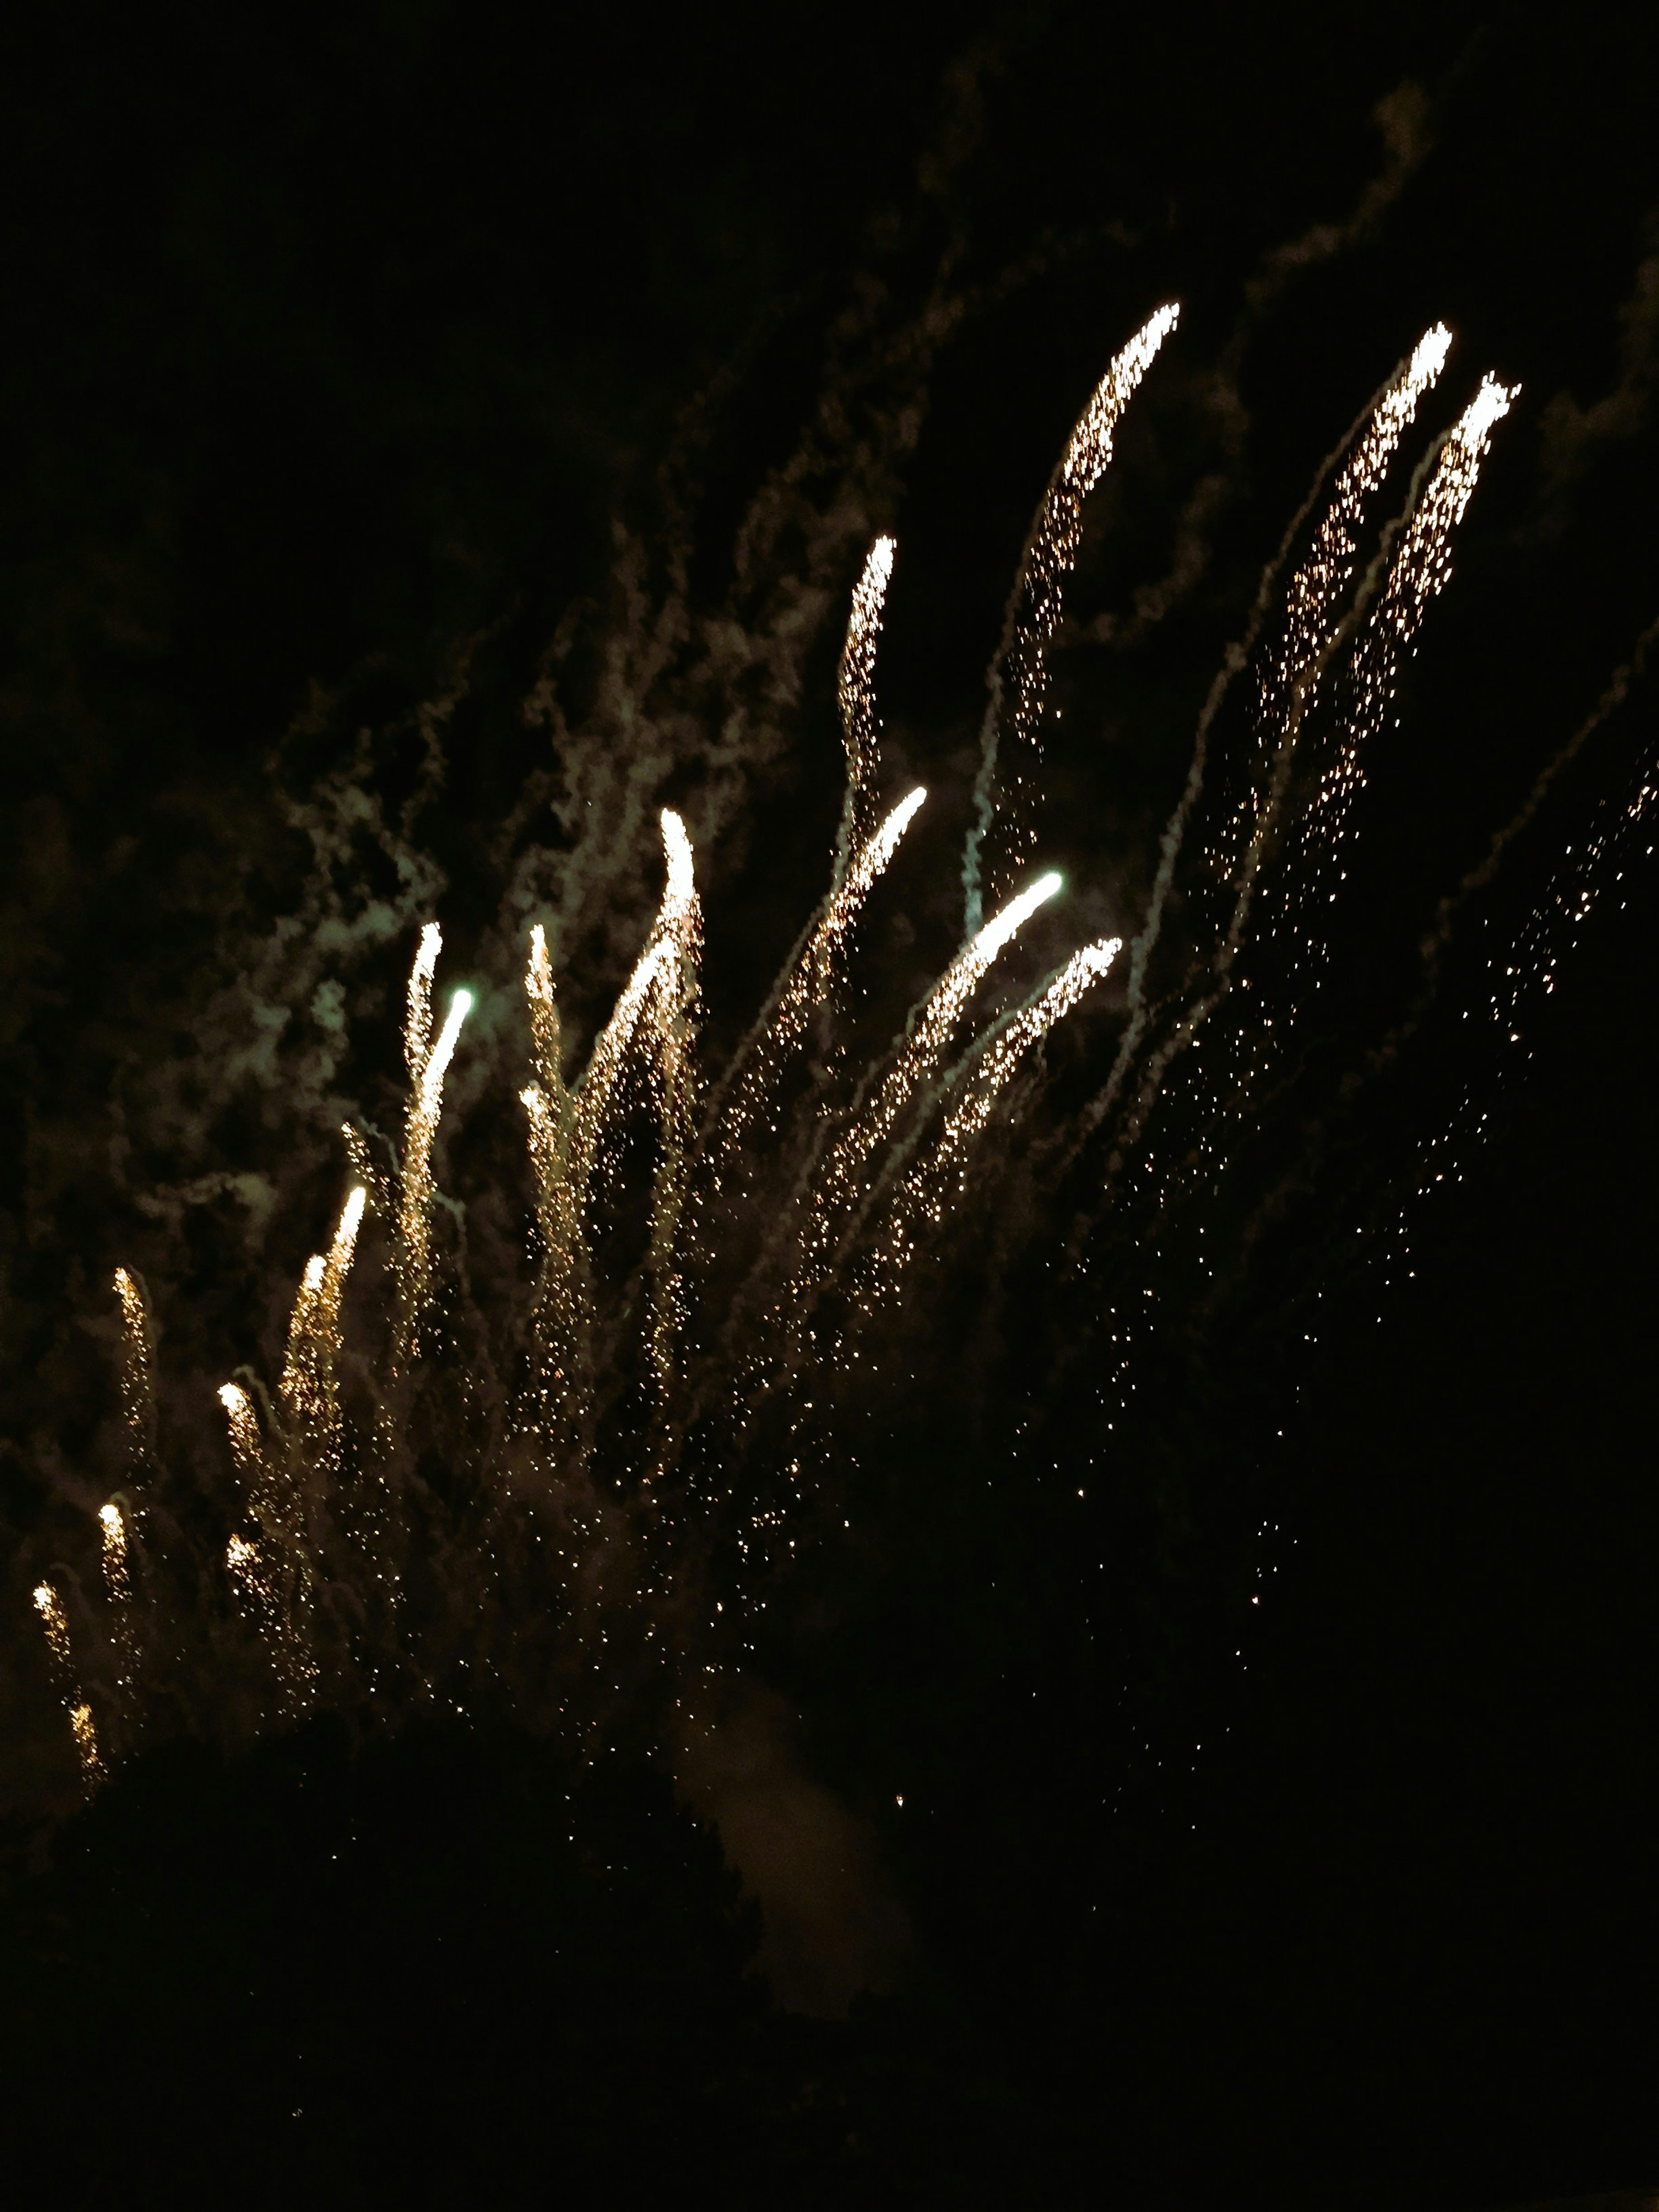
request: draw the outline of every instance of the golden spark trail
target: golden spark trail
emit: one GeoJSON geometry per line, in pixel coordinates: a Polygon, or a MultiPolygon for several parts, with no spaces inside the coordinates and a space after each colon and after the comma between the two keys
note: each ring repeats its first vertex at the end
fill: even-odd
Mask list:
{"type": "Polygon", "coordinates": [[[579,1214],[586,1208],[611,1109],[637,1030],[668,969],[689,957],[694,961],[699,924],[690,842],[680,816],[664,808],[660,818],[668,872],[664,896],[647,944],[594,1047],[575,1094],[576,1110],[570,1161],[579,1214]]]}
{"type": "Polygon", "coordinates": [[[106,1777],[91,1707],[83,1694],[76,1674],[67,1615],[57,1589],[45,1580],[34,1588],[33,1599],[42,1622],[56,1679],[70,1723],[81,1767],[83,1785],[89,1795],[106,1777]]]}
{"type": "Polygon", "coordinates": [[[119,1686],[125,1698],[131,1701],[137,1694],[138,1666],[137,1626],[135,1613],[129,1533],[120,1504],[112,1498],[100,1508],[103,1573],[116,1625],[116,1644],[120,1662],[119,1686]]]}
{"type": "Polygon", "coordinates": [[[102,1533],[102,1553],[106,1587],[116,1603],[125,1603],[130,1597],[127,1534],[119,1506],[112,1500],[100,1508],[98,1516],[102,1533]]]}
{"type": "Polygon", "coordinates": [[[587,1401],[587,1363],[592,1322],[588,1260],[571,1158],[574,1125],[574,1101],[562,1079],[561,1031],[544,930],[539,923],[532,928],[525,987],[532,1035],[532,1060],[538,1079],[519,1093],[529,1119],[529,1148],[536,1181],[541,1262],[532,1325],[537,1366],[530,1384],[534,1426],[551,1443],[550,1425],[556,1420],[580,1433],[587,1401]]]}
{"type": "Polygon", "coordinates": [[[799,1042],[811,1014],[828,1000],[836,983],[836,966],[870,891],[889,866],[901,840],[927,799],[926,788],[918,786],[891,810],[872,837],[860,848],[844,879],[829,898],[815,927],[811,926],[753,1036],[754,1050],[738,1083],[737,1097],[726,1113],[720,1147],[728,1155],[740,1141],[744,1130],[761,1110],[785,1058],[799,1042]]]}
{"type": "Polygon", "coordinates": [[[72,1656],[67,1619],[57,1592],[50,1583],[43,1582],[33,1591],[33,1601],[41,1616],[46,1640],[55,1664],[65,1675],[72,1674],[72,1656]]]}
{"type": "MultiPolygon", "coordinates": [[[[257,1544],[234,1533],[226,1547],[225,1563],[248,1614],[264,1642],[281,1687],[283,1709],[290,1717],[304,1709],[313,1691],[318,1671],[310,1647],[308,1617],[313,1575],[303,1500],[295,1477],[303,1466],[301,1436],[273,1439],[279,1459],[266,1449],[249,1395],[239,1384],[227,1382],[218,1394],[227,1418],[234,1461],[243,1482],[247,1510],[261,1533],[257,1544]]],[[[312,1314],[323,1296],[326,1262],[316,1255],[306,1271],[312,1314]]]]}
{"type": "Polygon", "coordinates": [[[838,1237],[841,1223],[859,1197],[866,1166],[874,1152],[891,1139],[904,1106],[936,1069],[975,992],[1000,954],[1027,920],[1061,889],[1062,877],[1051,870],[1036,879],[981,928],[929,994],[872,1103],[854,1117],[832,1151],[813,1197],[813,1215],[805,1237],[809,1252],[822,1256],[838,1237]]]}
{"type": "MultiPolygon", "coordinates": [[[[1519,392],[1486,374],[1474,401],[1419,465],[1395,550],[1395,527],[1390,527],[1346,614],[1328,629],[1322,642],[1298,653],[1267,790],[1236,872],[1231,916],[1213,963],[1213,988],[1194,1002],[1142,1068],[1136,1097],[1124,1121],[1116,1158],[1139,1140],[1173,1059],[1189,1048],[1214,1010],[1229,996],[1271,837],[1283,808],[1304,713],[1327,669],[1364,619],[1368,626],[1352,667],[1354,702],[1333,758],[1289,844],[1292,864],[1284,873],[1278,908],[1261,935],[1285,944],[1290,988],[1320,951],[1296,920],[1318,887],[1320,865],[1340,836],[1346,809],[1363,779],[1360,763],[1364,744],[1381,726],[1396,690],[1400,654],[1419,627],[1429,602],[1450,578],[1450,538],[1468,507],[1494,428],[1519,392]]],[[[1249,1035],[1235,1028],[1236,1086],[1250,1084],[1280,1047],[1298,1012],[1292,1000],[1273,1028],[1260,1018],[1249,1035]]],[[[1418,350],[1438,339],[1437,325],[1418,350]]]]}
{"type": "Polygon", "coordinates": [[[876,706],[874,669],[886,592],[892,572],[896,541],[884,535],[873,540],[854,592],[838,675],[837,694],[847,759],[847,784],[843,813],[837,839],[833,888],[839,892],[854,858],[871,836],[880,726],[876,706]]]}
{"type": "Polygon", "coordinates": [[[359,1184],[348,1193],[328,1255],[314,1254],[307,1262],[290,1319],[287,1352],[279,1392],[295,1428],[295,1441],[309,1446],[325,1481],[338,1476],[342,1462],[337,1364],[342,1350],[341,1315],[345,1289],[367,1202],[368,1190],[359,1184]]]}
{"type": "MultiPolygon", "coordinates": [[[[1152,1017],[1146,995],[1146,979],[1190,822],[1200,803],[1208,764],[1210,735],[1235,677],[1249,665],[1257,638],[1267,620],[1279,577],[1328,476],[1342,464],[1343,473],[1320,528],[1323,573],[1334,578],[1339,537],[1351,540],[1364,511],[1353,493],[1378,484],[1420,396],[1436,381],[1449,347],[1450,333],[1437,324],[1428,331],[1322,465],[1274,559],[1264,569],[1244,636],[1228,647],[1199,716],[1186,783],[1160,842],[1159,858],[1144,923],[1133,945],[1127,986],[1127,1017],[1106,1085],[1084,1111],[1066,1156],[1069,1158],[1115,1106],[1152,1017]],[[1409,411],[1401,402],[1407,393],[1413,393],[1409,411]],[[1357,474],[1354,465],[1363,452],[1366,454],[1357,474]]],[[[1224,814],[1206,848],[1206,859],[1218,877],[1230,874],[1240,841],[1258,809],[1251,791],[1228,818],[1224,814]]],[[[1268,688],[1258,678],[1258,715],[1265,714],[1268,688]]]]}
{"type": "Polygon", "coordinates": [[[246,1391],[232,1382],[221,1386],[218,1395],[227,1416],[234,1460],[246,1484],[252,1485],[264,1481],[265,1474],[262,1442],[252,1407],[246,1391]]]}
{"type": "Polygon", "coordinates": [[[988,1127],[998,1101],[1027,1053],[1075,1007],[1085,993],[1107,975],[1121,948],[1122,939],[1109,936],[1095,941],[1075,952],[1047,988],[1011,1019],[970,1065],[969,1096],[947,1115],[939,1138],[924,1160],[909,1172],[899,1191],[888,1233],[872,1252],[879,1287],[896,1288],[897,1276],[915,1253],[916,1224],[922,1218],[937,1226],[951,1196],[963,1194],[969,1183],[965,1156],[988,1127]]]}
{"type": "Polygon", "coordinates": [[[539,922],[532,927],[525,986],[532,1034],[532,1058],[539,1084],[550,1097],[560,1097],[565,1090],[562,1073],[562,1036],[544,929],[539,922]]]}
{"type": "Polygon", "coordinates": [[[989,696],[981,733],[981,763],[975,787],[975,817],[964,853],[965,935],[978,930],[986,891],[1000,894],[1036,842],[1030,790],[1047,695],[1047,651],[1061,616],[1065,581],[1074,566],[1081,543],[1083,504],[1113,458],[1113,433],[1124,410],[1180,315],[1179,305],[1170,302],[1156,312],[1112,362],[1076,425],[1031,526],[1006,611],[1001,643],[987,679],[989,696]],[[1000,816],[1001,826],[993,850],[986,852],[1000,816]]]}
{"type": "Polygon", "coordinates": [[[435,1044],[429,1046],[432,982],[442,940],[437,924],[428,924],[423,930],[409,983],[404,1041],[411,1089],[405,1121],[398,1213],[399,1240],[398,1268],[402,1305],[394,1365],[401,1370],[419,1355],[421,1324],[431,1301],[430,1228],[434,1188],[429,1161],[441,1108],[443,1085],[464,1022],[473,1003],[471,993],[459,989],[452,996],[447,1017],[435,1044]]]}
{"type": "Polygon", "coordinates": [[[411,1085],[418,1086],[423,1072],[429,1046],[431,1016],[431,993],[437,960],[441,948],[441,933],[437,923],[428,923],[422,929],[407,988],[404,1038],[405,1061],[411,1085]]]}
{"type": "Polygon", "coordinates": [[[154,1454],[155,1417],[150,1348],[150,1324],[143,1293],[134,1276],[125,1267],[118,1267],[113,1276],[114,1285],[122,1309],[123,1340],[122,1389],[123,1409],[128,1429],[135,1471],[144,1468],[154,1454]]]}
{"type": "MultiPolygon", "coordinates": [[[[1281,906],[1285,918],[1294,917],[1316,901],[1328,880],[1328,859],[1341,838],[1347,811],[1363,782],[1364,750],[1381,728],[1397,690],[1400,658],[1420,629],[1429,603],[1450,580],[1452,538],[1468,508],[1496,424],[1510,410],[1520,386],[1505,387],[1488,373],[1473,400],[1448,434],[1389,568],[1382,593],[1352,663],[1354,704],[1297,831],[1297,859],[1286,875],[1281,906]]],[[[1304,934],[1294,955],[1295,966],[1305,966],[1310,949],[1304,934]]]]}
{"type": "Polygon", "coordinates": [[[669,921],[665,935],[668,950],[652,995],[656,1045],[653,1073],[659,1103],[659,1146],[647,1226],[647,1260],[651,1299],[649,1353],[660,1407],[665,1405],[673,1378],[675,1342],[684,1321],[684,1297],[677,1246],[689,1187],[696,1119],[695,1026],[702,918],[694,885],[692,849],[681,817],[665,809],[662,823],[668,860],[668,882],[664,905],[669,921]]]}
{"type": "Polygon", "coordinates": [[[100,1753],[94,1721],[90,1704],[82,1699],[70,1710],[70,1726],[87,1786],[90,1790],[106,1779],[106,1770],[100,1753]]]}
{"type": "Polygon", "coordinates": [[[1263,667],[1258,678],[1258,723],[1261,734],[1261,768],[1232,826],[1231,860],[1218,848],[1216,864],[1229,872],[1273,803],[1273,774],[1285,726],[1296,736],[1311,706],[1332,637],[1336,605],[1352,576],[1366,506],[1378,489],[1424,396],[1437,382],[1450,349],[1451,334],[1443,323],[1425,332],[1407,364],[1374,410],[1370,424],[1341,472],[1307,559],[1299,566],[1286,592],[1285,628],[1279,649],[1263,667]]]}

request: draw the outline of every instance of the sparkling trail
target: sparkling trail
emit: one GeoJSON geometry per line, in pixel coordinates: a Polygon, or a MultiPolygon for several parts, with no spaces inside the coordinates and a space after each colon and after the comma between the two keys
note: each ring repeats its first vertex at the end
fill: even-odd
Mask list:
{"type": "Polygon", "coordinates": [[[874,834],[860,849],[843,881],[824,904],[816,926],[809,925],[780,986],[775,988],[763,1022],[750,1036],[749,1056],[722,1126],[719,1146],[726,1155],[736,1150],[746,1128],[763,1109],[786,1058],[799,1044],[811,1016],[829,1000],[835,987],[837,967],[868,894],[886,868],[927,797],[926,788],[918,786],[891,810],[874,834]]]}
{"type": "Polygon", "coordinates": [[[119,1663],[118,1685],[125,1698],[130,1703],[137,1694],[139,1659],[137,1628],[131,1574],[131,1547],[127,1524],[119,1502],[112,1498],[100,1509],[103,1574],[116,1628],[116,1644],[119,1663]]]}
{"type": "Polygon", "coordinates": [[[804,1237],[804,1273],[798,1278],[797,1296],[814,1279],[860,1192],[866,1164],[874,1152],[891,1139],[902,1111],[919,1087],[935,1072],[973,995],[998,957],[1027,920],[1061,889],[1062,878],[1052,870],[1038,878],[979,930],[930,994],[909,1031],[904,1036],[872,1103],[858,1111],[832,1150],[812,1196],[812,1209],[804,1237]]]}
{"type": "Polygon", "coordinates": [[[44,1581],[35,1587],[32,1597],[41,1620],[61,1698],[64,1705],[81,1767],[83,1787],[89,1796],[106,1777],[91,1707],[82,1692],[75,1668],[68,1620],[60,1595],[52,1583],[44,1581]]]}
{"type": "Polygon", "coordinates": [[[839,891],[856,854],[868,843],[874,824],[873,810],[880,727],[876,704],[874,670],[885,598],[893,568],[896,540],[884,535],[873,540],[854,592],[838,675],[837,692],[846,755],[847,786],[843,812],[837,838],[832,890],[839,891]]]}
{"type": "Polygon", "coordinates": [[[422,1324],[431,1303],[430,1225],[434,1188],[429,1161],[441,1112],[443,1083],[464,1023],[473,1005],[471,994],[463,989],[453,994],[447,1016],[435,1045],[429,1046],[432,982],[442,940],[436,923],[424,927],[410,979],[404,1039],[411,1091],[406,1112],[398,1204],[399,1247],[398,1266],[401,1304],[394,1366],[401,1371],[419,1356],[422,1324]]]}
{"type": "Polygon", "coordinates": [[[964,853],[965,938],[979,930],[985,892],[1000,896],[1036,841],[1030,793],[1047,695],[1047,652],[1062,611],[1064,586],[1081,546],[1083,503],[1112,459],[1114,430],[1129,401],[1180,316],[1179,304],[1170,302],[1156,312],[1112,362],[1073,432],[1030,529],[1006,611],[1001,642],[988,678],[988,702],[981,732],[981,762],[974,793],[975,817],[964,853]]]}
{"type": "Polygon", "coordinates": [[[155,1428],[150,1324],[143,1295],[135,1277],[124,1267],[114,1273],[114,1285],[122,1307],[123,1338],[122,1398],[135,1468],[143,1468],[153,1454],[155,1428]]]}
{"type": "Polygon", "coordinates": [[[924,1159],[909,1171],[900,1188],[888,1229],[872,1251],[878,1292],[896,1289],[898,1276],[915,1253],[917,1224],[922,1220],[938,1227],[952,1197],[964,1196],[968,1187],[967,1154],[988,1126],[998,1101],[1025,1055],[1109,971],[1122,945],[1121,939],[1107,936],[1079,949],[1046,988],[998,1031],[969,1066],[968,1096],[947,1115],[939,1137],[924,1159]]]}

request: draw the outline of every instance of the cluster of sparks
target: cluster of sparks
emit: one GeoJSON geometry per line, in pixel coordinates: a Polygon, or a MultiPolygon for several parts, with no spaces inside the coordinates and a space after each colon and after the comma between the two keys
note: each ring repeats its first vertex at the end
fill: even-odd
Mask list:
{"type": "MultiPolygon", "coordinates": [[[[1075,428],[1032,522],[993,675],[964,870],[968,918],[963,945],[890,1046],[837,1100],[814,1091],[799,1153],[767,1182],[766,1161],[785,1144],[787,1084],[814,1021],[830,1015],[860,918],[927,797],[921,787],[884,805],[875,661],[896,547],[878,537],[854,588],[838,684],[848,782],[826,897],[805,924],[757,1021],[720,1081],[704,1085],[696,1057],[702,922],[690,836],[677,811],[660,812],[666,881],[649,938],[579,1075],[568,1081],[552,953],[543,926],[532,929],[524,984],[532,1070],[522,1091],[536,1225],[519,1383],[501,1459],[584,1478],[599,1449],[600,1401],[615,1386],[618,1331],[631,1327],[649,1413],[639,1422],[635,1492],[663,1492],[718,1370],[731,1401],[838,1354],[842,1339],[813,1318],[835,1284],[866,1314],[896,1291],[921,1246],[972,1192],[986,1138],[1054,1029],[1115,973],[1123,939],[1102,935],[988,1018],[975,1012],[999,961],[1064,886],[1052,870],[1016,885],[1035,839],[1035,773],[1051,647],[1081,541],[1085,501],[1110,461],[1115,426],[1178,319],[1161,307],[1114,360],[1075,428]],[[619,1299],[602,1258],[611,1186],[643,1100],[654,1134],[644,1238],[619,1299]],[[710,1222],[752,1213],[749,1275],[715,1291],[710,1222]]],[[[1176,1060],[1193,1067],[1204,1023],[1231,1003],[1226,1079],[1206,1075],[1212,1124],[1239,1113],[1300,1007],[1291,980],[1316,960],[1339,848],[1370,742],[1387,720],[1401,659],[1449,575],[1451,544],[1512,391],[1491,378],[1427,453],[1368,568],[1358,570],[1366,514],[1450,350],[1450,332],[1437,324],[1382,390],[1350,442],[1268,647],[1255,657],[1253,729],[1207,809],[1194,811],[1202,750],[1133,957],[1122,1036],[1109,1081],[1079,1127],[1110,1126],[1114,1164],[1135,1150],[1176,1060]],[[1155,1018],[1146,988],[1176,852],[1191,821],[1204,857],[1189,907],[1214,923],[1194,988],[1155,1018]],[[1278,939],[1277,996],[1245,969],[1278,939]]],[[[320,1602],[355,1542],[396,1616],[398,1573],[387,1537],[401,1424],[421,1373],[444,1346],[434,1159],[446,1080],[473,1000],[456,989],[434,1038],[433,1003],[442,939],[435,922],[422,931],[409,978],[403,1036],[408,1086],[400,1147],[388,1172],[355,1127],[343,1131],[351,1176],[330,1245],[305,1266],[274,1390],[247,1370],[219,1390],[245,1515],[222,1553],[232,1585],[267,1655],[278,1718],[295,1717],[324,1694],[329,1668],[317,1645],[320,1602]],[[355,1436],[342,1395],[348,1285],[367,1223],[374,1223],[394,1295],[370,1432],[355,1436]]],[[[144,1666],[142,1501],[158,1449],[149,1320],[137,1279],[122,1269],[123,1400],[131,1444],[130,1489],[101,1509],[103,1562],[122,1698],[137,1704],[144,1666]]],[[[44,1582],[33,1595],[88,1786],[105,1767],[60,1589],[44,1582]]],[[[1200,1127],[1188,1146],[1186,1174],[1212,1170],[1217,1139],[1200,1127]]],[[[778,1511],[755,1498],[751,1527],[774,1526],[778,1511]]]]}

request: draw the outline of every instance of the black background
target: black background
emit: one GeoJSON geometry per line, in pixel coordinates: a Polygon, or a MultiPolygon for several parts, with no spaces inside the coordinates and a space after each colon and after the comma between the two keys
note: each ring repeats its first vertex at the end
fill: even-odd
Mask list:
{"type": "MultiPolygon", "coordinates": [[[[1409,768],[1377,832],[1434,889],[1479,849],[1652,615],[1652,438],[1637,398],[1627,433],[1553,489],[1541,424],[1553,394],[1586,405],[1619,380],[1617,310],[1655,246],[1650,57],[1595,16],[1408,9],[1311,21],[1266,11],[68,9],[27,27],[0,92],[5,302],[6,1299],[13,1518],[23,1522],[64,1318],[105,1261],[94,1200],[52,1131],[97,1128],[117,1071],[165,1048],[241,855],[259,851],[264,760],[313,683],[353,688],[363,716],[420,696],[454,639],[502,624],[504,688],[605,555],[606,516],[647,483],[677,412],[769,309],[784,310],[708,467],[710,576],[757,473],[809,405],[825,321],[886,206],[912,240],[886,265],[896,294],[959,221],[988,274],[1047,235],[1066,245],[945,356],[898,517],[902,557],[883,668],[886,712],[916,759],[949,757],[974,702],[1028,513],[1081,398],[1121,337],[1160,298],[1179,296],[1179,344],[1218,351],[1267,252],[1352,210],[1382,161],[1372,106],[1405,78],[1425,88],[1433,149],[1380,223],[1291,293],[1246,357],[1215,598],[1260,562],[1322,454],[1406,343],[1443,313],[1460,374],[1488,363],[1525,386],[1414,667],[1402,740],[1409,768]],[[945,216],[915,182],[953,59],[982,68],[979,147],[945,216]]],[[[596,1921],[584,1875],[523,1911],[551,1816],[513,1746],[421,1747],[343,1778],[332,1739],[313,1745],[317,1784],[383,1814],[389,1880],[416,1885],[390,1948],[477,1939],[459,1991],[434,1968],[376,1979],[358,1904],[288,1895],[286,1868],[322,1852],[268,1773],[223,1783],[184,1756],[108,1812],[54,1904],[26,1884],[21,1920],[58,2008],[10,2137],[72,2200],[177,2201],[161,2170],[373,2203],[465,2188],[476,2169],[512,2202],[662,2191],[741,2200],[1491,2204],[1659,2180],[1654,1862],[1659,1543],[1650,1404],[1652,884],[1597,913],[1465,1179],[1415,1218],[1410,1283],[1334,1280],[1316,1346],[1286,1342],[1258,1378],[1239,1480],[1261,1523],[1261,1606],[1197,1607],[1166,1673],[1130,1693],[1081,1664],[1051,1507],[992,1601],[977,1587],[1006,1520],[937,1547],[935,1573],[911,1577],[950,1470],[893,1511],[890,1576],[866,1562],[836,1641],[804,1632],[774,1656],[811,1761],[874,1825],[916,1961],[908,1987],[850,2021],[757,2026],[717,1864],[684,1827],[665,1856],[637,1844],[639,1911],[596,1921]],[[155,1963],[284,1955],[302,1923],[350,2001],[342,2045],[396,2049],[338,2093],[313,2142],[280,2134],[284,2098],[225,2086],[225,1990],[155,1963]],[[415,1846],[386,1806],[461,1774],[478,1805],[506,1807],[415,1846]],[[132,1880],[128,1940],[88,1928],[132,1880]],[[539,2126],[540,2098],[584,2104],[592,2124],[539,2126]],[[99,2136],[100,2080],[141,2083],[99,2136]],[[548,1979],[564,1929],[582,1929],[572,1978],[548,1979]]],[[[1167,699],[1187,721],[1214,659],[1171,625],[1127,677],[1109,830],[1127,852],[1164,814],[1182,750],[1147,768],[1167,699]]],[[[457,755],[445,834],[460,877],[476,829],[505,810],[534,736],[497,717],[457,755]]],[[[1109,603],[1143,554],[1128,530],[1184,461],[1177,410],[1110,511],[1094,588],[1109,603]]],[[[711,967],[780,924],[782,892],[761,862],[711,901],[711,967]]],[[[8,1692],[19,1770],[55,1722],[39,1679],[8,1692]]],[[[666,1832],[675,1816],[646,1783],[646,1810],[601,1807],[591,1833],[666,1832]]],[[[950,1390],[941,1346],[888,1474],[927,1456],[926,1391],[950,1390]]]]}

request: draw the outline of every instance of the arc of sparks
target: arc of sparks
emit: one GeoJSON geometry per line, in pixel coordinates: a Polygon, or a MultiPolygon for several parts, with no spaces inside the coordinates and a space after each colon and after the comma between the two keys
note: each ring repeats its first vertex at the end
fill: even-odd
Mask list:
{"type": "Polygon", "coordinates": [[[59,1594],[50,1582],[42,1580],[33,1590],[33,1600],[42,1623],[58,1686],[68,1717],[85,1790],[89,1796],[106,1776],[92,1708],[82,1688],[75,1667],[68,1618],[59,1594]]]}
{"type": "Polygon", "coordinates": [[[892,1137],[902,1111],[918,1089],[937,1068],[971,998],[997,958],[1026,921],[1061,889],[1062,877],[1051,870],[1037,878],[979,930],[935,986],[900,1045],[874,1099],[855,1115],[831,1152],[817,1188],[807,1236],[808,1249],[821,1255],[836,1241],[840,1223],[856,1201],[870,1157],[892,1137]]]}

